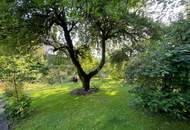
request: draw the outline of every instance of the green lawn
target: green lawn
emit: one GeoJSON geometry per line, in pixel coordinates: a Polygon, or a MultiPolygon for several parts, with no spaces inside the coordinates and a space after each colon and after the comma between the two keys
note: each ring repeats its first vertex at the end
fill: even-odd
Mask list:
{"type": "Polygon", "coordinates": [[[129,104],[131,104],[132,95],[128,93],[129,86],[125,86],[119,81],[109,81],[93,81],[93,86],[100,87],[101,91],[97,93],[86,96],[71,96],[69,92],[73,89],[80,86],[79,84],[71,83],[68,82],[64,84],[60,85],[48,86],[41,84],[35,84],[30,86],[27,91],[31,94],[33,101],[32,105],[33,111],[30,117],[22,121],[16,125],[16,130],[190,130],[190,124],[184,122],[174,121],[165,118],[157,115],[153,115],[144,111],[141,109],[137,109],[133,106],[129,104]]]}

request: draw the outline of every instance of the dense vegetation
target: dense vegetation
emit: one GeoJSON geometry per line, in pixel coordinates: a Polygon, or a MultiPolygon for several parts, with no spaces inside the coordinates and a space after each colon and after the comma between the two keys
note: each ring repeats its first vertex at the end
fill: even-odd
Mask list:
{"type": "Polygon", "coordinates": [[[172,25],[166,29],[170,31],[166,35],[162,41],[154,41],[153,47],[149,48],[143,53],[133,59],[129,64],[126,71],[126,76],[127,80],[133,82],[137,82],[139,87],[138,87],[133,91],[138,94],[142,101],[144,107],[148,107],[151,111],[156,112],[162,112],[170,114],[171,116],[175,116],[179,118],[190,118],[190,95],[189,97],[190,89],[190,74],[189,76],[190,68],[190,32],[189,28],[190,26],[190,22],[185,20],[180,21],[172,24],[172,25]]]}
{"type": "Polygon", "coordinates": [[[120,130],[159,129],[180,129],[188,130],[190,126],[186,124],[186,120],[190,120],[190,17],[189,2],[185,0],[174,1],[170,0],[95,0],[91,1],[83,0],[1,0],[0,5],[0,49],[0,97],[4,90],[5,104],[5,111],[13,129],[37,129],[41,130],[45,129],[86,129],[84,130],[95,129],[99,130],[106,129],[120,130]],[[180,7],[184,10],[177,14],[169,12],[175,7],[180,7]],[[162,10],[160,15],[158,16],[157,10],[150,11],[155,5],[162,10]],[[170,15],[174,14],[167,20],[162,16],[170,15]]]}

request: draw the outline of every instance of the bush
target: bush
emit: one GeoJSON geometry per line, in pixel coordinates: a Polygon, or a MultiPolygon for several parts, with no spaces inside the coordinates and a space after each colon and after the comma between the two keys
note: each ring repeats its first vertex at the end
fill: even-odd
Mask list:
{"type": "Polygon", "coordinates": [[[135,89],[135,93],[139,96],[142,103],[144,107],[149,108],[152,112],[165,113],[177,118],[190,118],[190,97],[189,95],[190,89],[190,32],[189,25],[190,27],[190,22],[183,20],[174,24],[169,27],[170,31],[166,36],[163,41],[157,41],[152,44],[152,46],[129,62],[126,71],[126,78],[128,82],[137,84],[141,87],[135,89]]]}
{"type": "Polygon", "coordinates": [[[23,88],[21,84],[14,85],[9,82],[6,87],[5,91],[5,95],[7,100],[6,99],[6,103],[4,107],[5,109],[5,113],[6,113],[8,118],[12,121],[16,121],[24,118],[30,113],[30,110],[31,98],[29,97],[25,94],[24,93],[23,88]]]}
{"type": "Polygon", "coordinates": [[[22,84],[19,84],[15,86],[10,82],[7,82],[6,84],[5,91],[4,95],[8,98],[11,97],[9,98],[14,97],[16,98],[24,94],[23,91],[23,89],[22,84]]]}
{"type": "Polygon", "coordinates": [[[153,89],[146,89],[141,87],[137,87],[130,91],[133,93],[136,93],[138,96],[138,100],[134,103],[140,103],[143,107],[148,109],[152,112],[156,113],[160,113],[168,115],[171,117],[179,119],[185,119],[190,118],[190,95],[188,94],[183,94],[174,92],[172,93],[163,92],[159,90],[153,89]]]}
{"type": "Polygon", "coordinates": [[[67,73],[65,69],[64,70],[64,66],[59,65],[61,66],[51,65],[53,66],[49,66],[48,69],[48,73],[42,77],[42,79],[43,81],[48,83],[49,84],[56,84],[56,83],[58,84],[61,83],[59,84],[63,83],[63,80],[64,82],[67,76],[67,73]]]}
{"type": "Polygon", "coordinates": [[[12,120],[19,120],[25,118],[30,112],[30,110],[31,98],[25,95],[23,95],[23,96],[18,99],[20,100],[17,100],[14,98],[13,97],[8,99],[8,100],[5,106],[5,113],[6,113],[8,118],[12,120]]]}

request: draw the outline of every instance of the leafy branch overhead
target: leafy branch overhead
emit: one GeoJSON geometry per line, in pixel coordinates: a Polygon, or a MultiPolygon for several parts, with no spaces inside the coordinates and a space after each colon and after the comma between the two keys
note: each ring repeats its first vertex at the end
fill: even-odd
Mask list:
{"type": "Polygon", "coordinates": [[[83,83],[83,86],[87,91],[89,88],[90,79],[95,75],[101,70],[105,63],[106,57],[106,50],[115,44],[115,40],[122,46],[125,44],[136,44],[137,42],[157,36],[155,30],[153,21],[143,15],[139,12],[139,8],[143,5],[145,1],[139,0],[103,0],[105,1],[97,0],[90,1],[82,0],[50,0],[46,1],[42,0],[17,0],[13,6],[13,10],[12,14],[19,22],[20,28],[24,28],[34,36],[32,41],[41,42],[45,44],[53,47],[53,51],[64,51],[70,58],[77,70],[78,74],[80,78],[83,83]],[[93,69],[87,73],[81,65],[79,57],[81,57],[82,51],[80,46],[84,45],[88,47],[86,48],[91,48],[93,50],[97,50],[93,47],[98,47],[101,52],[101,58],[99,64],[93,69]]]}

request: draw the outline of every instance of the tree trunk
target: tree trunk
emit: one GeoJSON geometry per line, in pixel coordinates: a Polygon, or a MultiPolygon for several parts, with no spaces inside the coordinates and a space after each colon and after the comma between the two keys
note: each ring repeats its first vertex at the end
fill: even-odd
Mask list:
{"type": "Polygon", "coordinates": [[[86,73],[81,73],[78,69],[78,74],[80,79],[82,83],[82,88],[83,86],[84,91],[88,91],[90,88],[90,83],[91,77],[90,76],[85,74],[86,73]]]}
{"type": "Polygon", "coordinates": [[[101,37],[101,44],[102,54],[102,58],[99,65],[94,70],[87,74],[83,69],[78,59],[78,54],[77,54],[75,49],[74,48],[72,40],[70,33],[72,29],[68,29],[67,20],[66,16],[64,11],[59,14],[56,11],[55,13],[56,16],[60,22],[56,23],[59,25],[63,28],[64,34],[66,41],[67,46],[66,48],[68,52],[72,62],[74,64],[77,69],[77,70],[79,77],[80,78],[83,85],[84,90],[87,91],[90,89],[90,81],[93,76],[94,76],[101,70],[105,63],[105,51],[106,45],[105,45],[107,38],[105,37],[106,33],[105,35],[106,32],[101,32],[103,33],[101,37]]]}
{"type": "Polygon", "coordinates": [[[18,90],[16,82],[16,77],[14,73],[13,78],[12,80],[15,91],[15,94],[17,102],[19,101],[19,97],[18,90]]]}
{"type": "Polygon", "coordinates": [[[84,90],[85,91],[89,91],[90,87],[90,78],[84,78],[86,79],[81,80],[84,90]]]}

